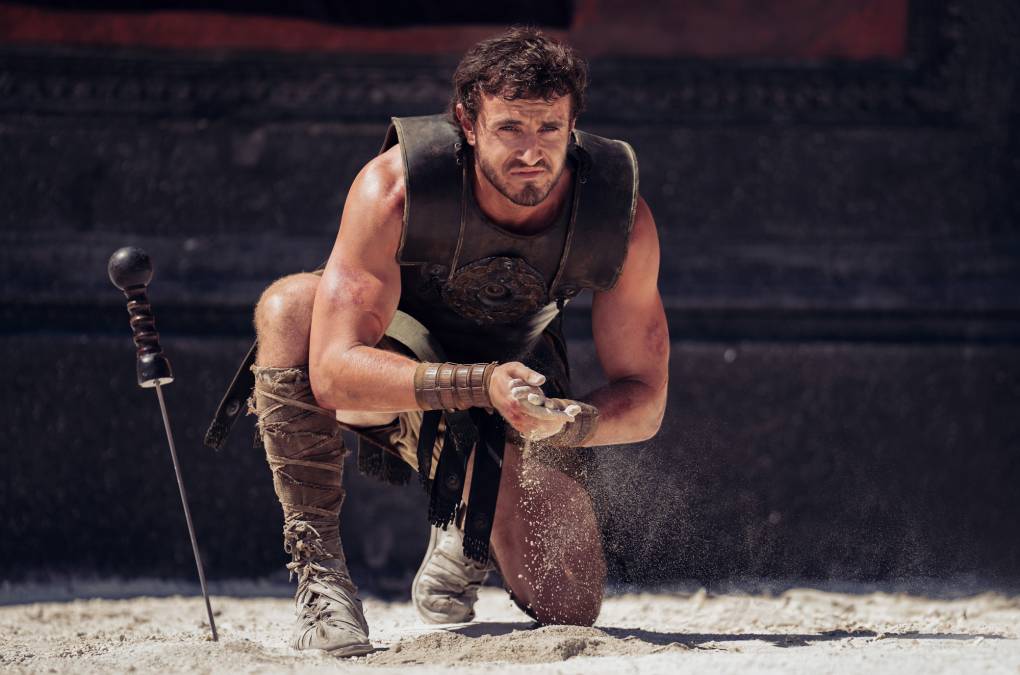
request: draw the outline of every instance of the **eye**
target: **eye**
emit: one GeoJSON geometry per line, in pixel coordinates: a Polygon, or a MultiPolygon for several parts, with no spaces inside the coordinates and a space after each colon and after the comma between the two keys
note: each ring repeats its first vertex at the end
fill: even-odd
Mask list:
{"type": "Polygon", "coordinates": [[[540,129],[540,133],[544,133],[555,132],[559,131],[559,127],[553,126],[547,126],[540,129]]]}
{"type": "Polygon", "coordinates": [[[518,127],[514,125],[504,125],[499,128],[500,131],[509,131],[514,132],[518,130],[518,127]]]}

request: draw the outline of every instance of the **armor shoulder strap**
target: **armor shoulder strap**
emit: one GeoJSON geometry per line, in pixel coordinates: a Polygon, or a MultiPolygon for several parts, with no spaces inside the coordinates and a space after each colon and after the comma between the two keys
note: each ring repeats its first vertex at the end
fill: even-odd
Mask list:
{"type": "Polygon", "coordinates": [[[638,198],[638,165],[634,151],[628,143],[574,130],[578,175],[575,187],[575,209],[560,271],[553,283],[551,295],[557,298],[571,298],[585,287],[603,291],[615,286],[625,260],[638,198]]]}
{"type": "Polygon", "coordinates": [[[443,115],[393,118],[380,152],[384,152],[399,142],[404,167],[405,193],[404,220],[400,244],[397,253],[397,262],[402,265],[417,265],[430,263],[434,266],[445,266],[444,270],[432,270],[438,276],[447,273],[460,239],[463,171],[460,148],[461,138],[453,124],[443,115]]]}

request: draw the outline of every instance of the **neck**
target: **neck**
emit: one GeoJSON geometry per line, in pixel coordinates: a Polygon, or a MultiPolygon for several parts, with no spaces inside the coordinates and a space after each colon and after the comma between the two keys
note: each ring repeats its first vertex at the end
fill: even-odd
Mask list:
{"type": "Polygon", "coordinates": [[[524,206],[514,203],[506,197],[489,181],[475,164],[473,174],[473,184],[475,198],[482,213],[495,223],[505,228],[524,234],[543,229],[556,219],[569,192],[573,177],[573,169],[568,163],[551,191],[543,201],[533,206],[524,206]]]}

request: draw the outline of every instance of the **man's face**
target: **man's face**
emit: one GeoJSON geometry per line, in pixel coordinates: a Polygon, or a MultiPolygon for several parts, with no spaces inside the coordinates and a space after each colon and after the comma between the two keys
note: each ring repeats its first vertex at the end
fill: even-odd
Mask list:
{"type": "Polygon", "coordinates": [[[477,164],[482,174],[502,195],[515,204],[523,206],[534,206],[544,201],[558,181],[566,165],[567,148],[573,126],[571,116],[571,97],[565,95],[549,101],[541,99],[520,99],[508,101],[501,97],[483,94],[477,120],[473,124],[462,114],[462,124],[468,143],[473,146],[477,164]]]}

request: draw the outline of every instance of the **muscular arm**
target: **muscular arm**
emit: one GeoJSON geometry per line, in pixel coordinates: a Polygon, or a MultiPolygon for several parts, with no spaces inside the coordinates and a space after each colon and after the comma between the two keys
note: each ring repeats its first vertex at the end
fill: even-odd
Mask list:
{"type": "Polygon", "coordinates": [[[624,266],[616,285],[610,291],[595,293],[592,308],[593,334],[597,355],[610,383],[584,398],[599,409],[599,422],[596,433],[584,444],[588,446],[639,442],[654,436],[661,424],[665,408],[668,378],[669,335],[661,298],[658,291],[659,246],[654,220],[646,203],[640,197],[624,266]]]}
{"type": "Polygon", "coordinates": [[[313,393],[321,406],[338,410],[397,412],[417,408],[413,382],[416,362],[401,355],[374,348],[395,314],[400,295],[400,274],[396,253],[400,237],[404,205],[403,171],[397,146],[367,164],[356,178],[348,194],[337,239],[317,290],[312,315],[309,360],[310,377],[313,393]]]}

